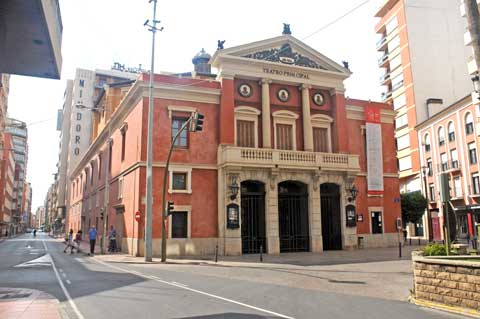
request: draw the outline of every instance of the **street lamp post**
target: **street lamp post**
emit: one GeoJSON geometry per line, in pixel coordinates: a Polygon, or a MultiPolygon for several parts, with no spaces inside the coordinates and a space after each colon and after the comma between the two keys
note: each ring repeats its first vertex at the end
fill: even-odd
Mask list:
{"type": "Polygon", "coordinates": [[[88,109],[96,112],[106,110],[107,113],[105,117],[109,116],[107,127],[108,132],[107,145],[107,152],[105,167],[105,175],[104,198],[104,204],[101,210],[102,226],[103,230],[100,244],[101,248],[101,254],[105,254],[106,235],[107,227],[108,210],[109,198],[109,190],[110,186],[109,179],[111,150],[110,146],[112,141],[111,136],[111,110],[110,103],[106,103],[107,108],[103,107],[102,108],[88,107],[81,104],[77,104],[76,107],[80,109],[88,109]]]}
{"type": "Polygon", "coordinates": [[[422,170],[423,180],[425,192],[425,197],[427,200],[426,210],[427,214],[427,227],[428,237],[429,243],[433,241],[432,227],[432,223],[430,210],[429,205],[429,200],[427,184],[427,171],[428,167],[424,166],[421,167],[422,170]]]}

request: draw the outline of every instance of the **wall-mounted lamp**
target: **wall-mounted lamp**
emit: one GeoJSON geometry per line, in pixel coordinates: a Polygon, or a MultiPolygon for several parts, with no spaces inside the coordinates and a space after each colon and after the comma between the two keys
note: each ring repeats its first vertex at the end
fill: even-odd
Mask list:
{"type": "Polygon", "coordinates": [[[233,200],[235,200],[236,199],[240,188],[237,182],[237,180],[236,176],[232,176],[231,179],[231,184],[229,185],[231,196],[230,194],[230,199],[233,200]]]}
{"type": "Polygon", "coordinates": [[[350,197],[348,197],[348,201],[351,202],[355,201],[356,198],[358,194],[358,190],[354,184],[352,184],[349,188],[345,189],[350,193],[350,197]]]}

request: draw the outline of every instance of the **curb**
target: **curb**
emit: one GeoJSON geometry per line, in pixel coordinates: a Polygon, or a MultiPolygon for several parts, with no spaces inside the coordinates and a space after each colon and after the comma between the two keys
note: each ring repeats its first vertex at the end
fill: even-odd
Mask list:
{"type": "Polygon", "coordinates": [[[474,318],[479,318],[480,316],[480,312],[476,310],[465,308],[454,306],[450,306],[430,301],[420,300],[422,299],[417,299],[411,296],[409,298],[409,302],[421,307],[431,308],[432,309],[439,310],[460,315],[468,316],[474,318]]]}

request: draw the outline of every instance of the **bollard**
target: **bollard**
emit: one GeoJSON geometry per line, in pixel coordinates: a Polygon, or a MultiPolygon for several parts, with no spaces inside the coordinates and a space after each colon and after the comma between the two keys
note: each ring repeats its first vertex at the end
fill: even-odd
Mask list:
{"type": "Polygon", "coordinates": [[[412,244],[412,240],[413,239],[409,238],[409,243],[410,247],[412,244]]]}
{"type": "Polygon", "coordinates": [[[260,262],[263,262],[263,245],[260,245],[260,262]]]}
{"type": "Polygon", "coordinates": [[[218,261],[218,243],[215,248],[215,263],[219,262],[218,261]]]}
{"type": "Polygon", "coordinates": [[[399,258],[402,258],[402,247],[401,242],[398,243],[399,251],[399,258]]]}
{"type": "Polygon", "coordinates": [[[418,238],[418,245],[419,247],[421,243],[421,239],[419,238],[418,238]]]}

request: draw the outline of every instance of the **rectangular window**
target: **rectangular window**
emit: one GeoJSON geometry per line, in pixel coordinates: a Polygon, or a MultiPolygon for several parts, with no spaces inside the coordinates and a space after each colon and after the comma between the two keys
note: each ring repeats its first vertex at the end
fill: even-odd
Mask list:
{"type": "Polygon", "coordinates": [[[372,234],[379,234],[383,233],[382,226],[382,213],[380,212],[373,212],[372,210],[371,214],[372,230],[372,234]]]}
{"type": "Polygon", "coordinates": [[[315,127],[314,126],[313,131],[314,152],[329,152],[329,151],[328,128],[323,128],[315,127]]]}
{"type": "Polygon", "coordinates": [[[123,184],[124,186],[123,176],[121,176],[120,178],[119,176],[118,183],[118,199],[122,199],[123,197],[123,184]]]}
{"type": "Polygon", "coordinates": [[[404,73],[400,73],[399,75],[392,79],[392,91],[393,91],[403,86],[404,79],[403,74],[404,73]]]}
{"type": "Polygon", "coordinates": [[[480,194],[480,176],[477,174],[473,174],[472,177],[472,188],[473,194],[480,194]]]}
{"type": "Polygon", "coordinates": [[[427,159],[428,175],[429,176],[433,176],[433,166],[432,161],[429,157],[429,159],[427,159]]]}
{"type": "Polygon", "coordinates": [[[277,149],[286,150],[293,150],[293,135],[292,133],[293,129],[292,125],[284,124],[277,124],[277,131],[276,129],[277,137],[276,135],[277,143],[277,149]]]}
{"type": "Polygon", "coordinates": [[[109,144],[109,152],[108,157],[109,155],[108,162],[108,170],[110,174],[112,170],[112,165],[113,149],[113,144],[111,141],[109,144]]]}
{"type": "Polygon", "coordinates": [[[239,120],[236,121],[237,127],[237,146],[242,147],[255,147],[255,122],[253,121],[239,120]]]}
{"type": "Polygon", "coordinates": [[[172,217],[172,230],[171,237],[174,238],[188,238],[188,212],[175,212],[171,215],[172,217]]]}
{"type": "Polygon", "coordinates": [[[470,143],[469,145],[468,143],[469,155],[469,160],[470,164],[476,164],[477,162],[477,156],[475,143],[470,143]]]}
{"type": "Polygon", "coordinates": [[[445,153],[441,153],[440,156],[441,161],[441,165],[442,171],[444,171],[448,169],[448,163],[447,154],[445,153]]]}
{"type": "Polygon", "coordinates": [[[121,161],[123,162],[125,160],[125,156],[126,140],[126,130],[123,130],[121,133],[122,137],[121,154],[121,161]]]}
{"type": "Polygon", "coordinates": [[[99,162],[98,167],[98,179],[102,178],[101,177],[102,163],[102,157],[100,153],[98,161],[99,162]]]}
{"type": "MultiPolygon", "coordinates": [[[[186,118],[178,118],[174,117],[172,120],[171,135],[172,141],[175,136],[184,124],[188,119],[186,118]]],[[[175,147],[180,148],[188,148],[188,130],[186,129],[181,132],[174,145],[175,147]]]]}
{"type": "Polygon", "coordinates": [[[449,142],[451,142],[455,141],[455,132],[453,131],[451,132],[449,132],[448,135],[449,142]]]}
{"type": "Polygon", "coordinates": [[[392,71],[396,69],[401,66],[402,61],[401,60],[401,55],[399,55],[394,58],[390,60],[390,70],[392,71]]]}
{"type": "Polygon", "coordinates": [[[172,175],[172,186],[173,190],[187,190],[187,173],[173,172],[172,175]]]}
{"type": "Polygon", "coordinates": [[[429,187],[429,200],[431,201],[435,201],[435,191],[434,184],[430,184],[429,187]]]}
{"type": "Polygon", "coordinates": [[[402,171],[407,170],[412,168],[412,164],[410,155],[405,157],[399,159],[399,170],[402,171]]]}
{"type": "Polygon", "coordinates": [[[466,133],[467,135],[472,134],[474,130],[473,125],[473,123],[471,122],[469,123],[468,123],[465,125],[466,129],[466,133]]]}
{"type": "Polygon", "coordinates": [[[400,39],[398,35],[397,35],[389,41],[388,46],[388,51],[391,52],[393,51],[400,46],[400,39]]]}
{"type": "Polygon", "coordinates": [[[406,105],[406,96],[407,95],[403,94],[399,96],[395,98],[394,98],[393,102],[394,106],[395,111],[396,110],[406,105]]]}
{"type": "Polygon", "coordinates": [[[398,26],[398,20],[396,16],[394,16],[386,25],[386,33],[388,34],[395,30],[398,26]]]}
{"type": "Polygon", "coordinates": [[[79,81],[79,85],[80,87],[84,87],[85,83],[85,80],[84,79],[80,79],[79,81]]]}
{"type": "Polygon", "coordinates": [[[398,129],[400,128],[408,125],[408,119],[407,114],[403,114],[395,119],[395,128],[398,129]]]}
{"type": "Polygon", "coordinates": [[[454,185],[454,191],[455,197],[462,197],[462,193],[461,178],[457,176],[453,179],[454,185]]]}
{"type": "Polygon", "coordinates": [[[451,163],[451,168],[455,168],[455,169],[459,167],[458,160],[458,153],[456,149],[454,149],[450,151],[451,163]]]}
{"type": "Polygon", "coordinates": [[[401,150],[409,147],[410,145],[410,143],[409,134],[407,134],[402,136],[398,138],[397,139],[397,150],[401,150]]]}

